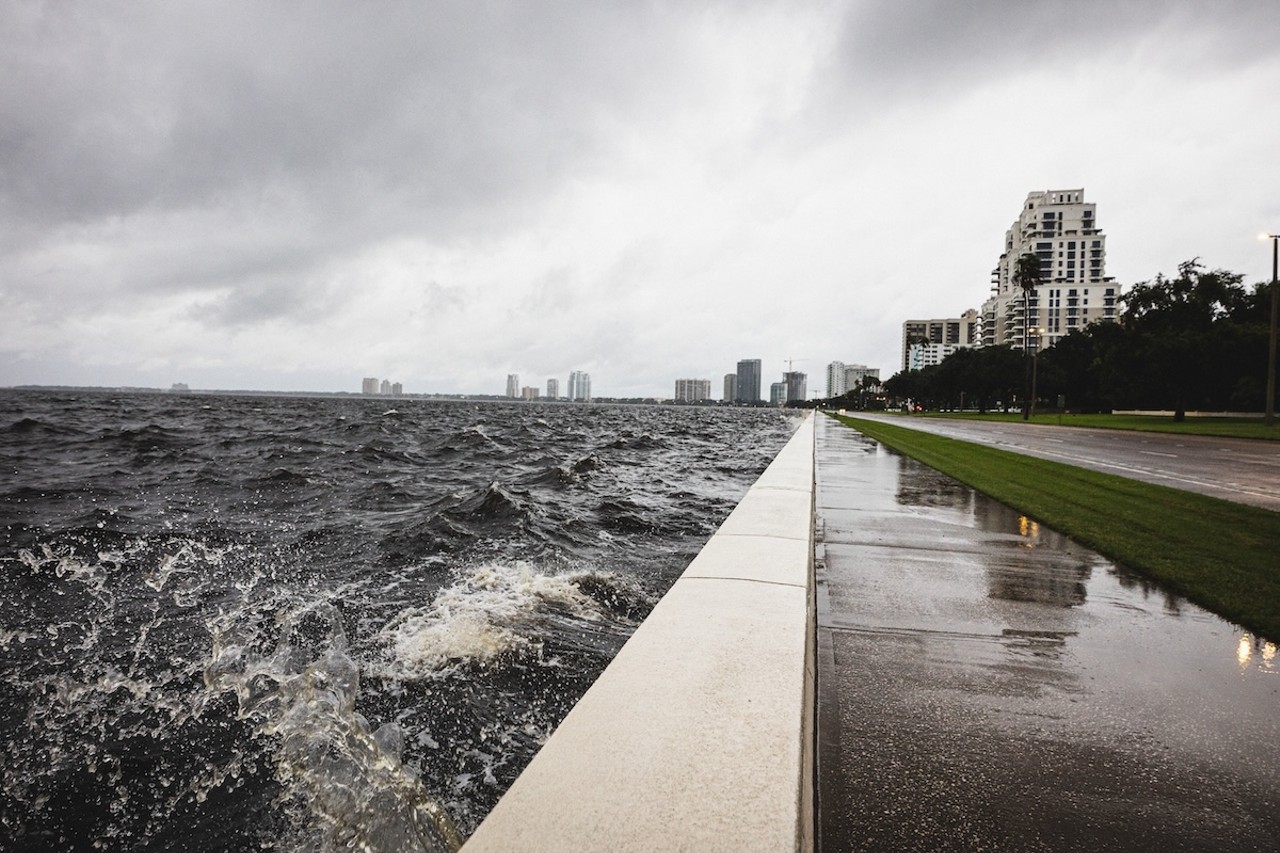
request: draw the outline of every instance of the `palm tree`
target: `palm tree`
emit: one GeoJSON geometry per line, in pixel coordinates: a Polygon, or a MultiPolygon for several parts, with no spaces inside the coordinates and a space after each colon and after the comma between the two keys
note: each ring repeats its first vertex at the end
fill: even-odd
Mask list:
{"type": "Polygon", "coordinates": [[[1038,256],[1028,251],[1017,259],[1013,277],[1014,283],[1022,289],[1024,302],[1023,330],[1026,371],[1025,391],[1026,389],[1026,398],[1023,405],[1023,419],[1028,421],[1030,416],[1032,388],[1032,355],[1030,347],[1030,335],[1031,323],[1029,305],[1030,295],[1041,282],[1041,268],[1038,256]]]}

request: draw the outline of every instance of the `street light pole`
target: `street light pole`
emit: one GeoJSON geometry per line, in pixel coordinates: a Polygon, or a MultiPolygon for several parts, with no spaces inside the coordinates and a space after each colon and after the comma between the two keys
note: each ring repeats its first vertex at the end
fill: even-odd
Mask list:
{"type": "Polygon", "coordinates": [[[1034,333],[1036,337],[1036,345],[1032,357],[1032,368],[1031,391],[1028,403],[1029,419],[1034,417],[1037,398],[1037,388],[1038,356],[1044,329],[1037,327],[1029,330],[1029,334],[1034,333]]]}
{"type": "Polygon", "coordinates": [[[1268,234],[1264,237],[1271,239],[1273,246],[1273,273],[1271,287],[1271,294],[1266,399],[1264,423],[1268,428],[1275,425],[1275,397],[1277,346],[1277,320],[1280,313],[1280,287],[1277,282],[1278,264],[1280,257],[1280,234],[1268,234]]]}
{"type": "Polygon", "coordinates": [[[1031,409],[1034,404],[1034,366],[1030,343],[1030,321],[1029,304],[1030,288],[1023,287],[1024,301],[1024,314],[1023,321],[1024,343],[1024,359],[1026,378],[1024,387],[1027,392],[1027,398],[1023,406],[1023,421],[1029,421],[1031,413],[1031,409]]]}

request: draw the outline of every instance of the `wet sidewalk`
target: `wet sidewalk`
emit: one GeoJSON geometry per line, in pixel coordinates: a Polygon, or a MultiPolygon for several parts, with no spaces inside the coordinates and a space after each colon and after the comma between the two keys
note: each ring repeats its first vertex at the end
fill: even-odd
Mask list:
{"type": "Polygon", "coordinates": [[[1275,648],[1000,505],[830,419],[820,415],[817,422],[818,783],[820,851],[1077,850],[1280,850],[1280,662],[1275,648]]]}

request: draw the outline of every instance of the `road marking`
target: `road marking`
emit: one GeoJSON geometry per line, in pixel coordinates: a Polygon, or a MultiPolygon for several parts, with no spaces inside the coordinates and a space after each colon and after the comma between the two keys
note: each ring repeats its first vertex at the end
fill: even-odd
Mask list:
{"type": "Polygon", "coordinates": [[[1178,454],[1165,453],[1161,452],[1142,450],[1144,451],[1138,451],[1142,454],[1170,458],[1178,458],[1178,454]]]}

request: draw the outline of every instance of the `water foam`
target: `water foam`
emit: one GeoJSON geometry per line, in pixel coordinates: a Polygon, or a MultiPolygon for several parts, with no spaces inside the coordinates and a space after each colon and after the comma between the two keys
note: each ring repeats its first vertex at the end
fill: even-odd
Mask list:
{"type": "MultiPolygon", "coordinates": [[[[378,634],[389,656],[389,675],[412,679],[439,677],[466,666],[493,664],[503,658],[528,652],[540,654],[542,641],[554,616],[595,623],[607,617],[601,602],[581,591],[581,582],[598,574],[585,570],[557,574],[543,572],[527,562],[487,563],[462,571],[451,585],[439,590],[429,606],[404,608],[378,634]]],[[[555,665],[555,660],[543,660],[544,665],[555,665]]]]}
{"type": "Polygon", "coordinates": [[[350,656],[338,609],[327,601],[278,612],[273,620],[223,620],[214,627],[214,652],[204,678],[211,692],[235,692],[241,716],[252,720],[258,733],[279,743],[274,755],[277,778],[287,789],[285,806],[300,817],[292,822],[301,838],[294,840],[298,848],[316,846],[322,850],[359,850],[368,853],[429,853],[458,850],[463,840],[443,809],[431,799],[417,776],[401,763],[405,734],[397,723],[389,722],[374,730],[356,707],[360,678],[359,668],[350,656]],[[269,655],[259,654],[264,629],[281,628],[279,641],[269,655]]]}

